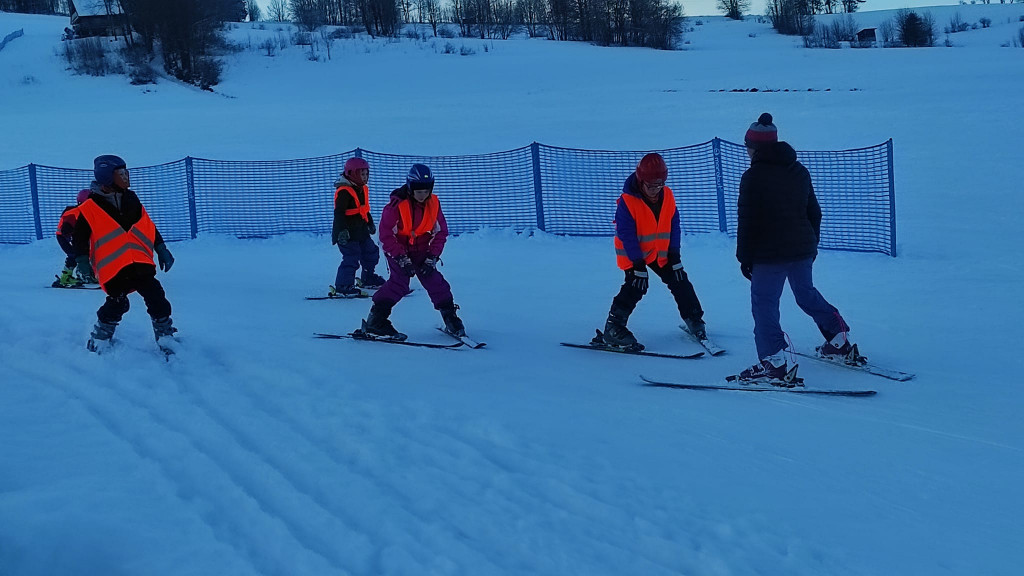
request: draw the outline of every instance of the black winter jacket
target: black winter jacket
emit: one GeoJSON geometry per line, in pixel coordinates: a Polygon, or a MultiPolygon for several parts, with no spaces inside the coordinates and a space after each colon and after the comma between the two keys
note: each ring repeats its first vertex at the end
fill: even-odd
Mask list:
{"type": "Polygon", "coordinates": [[[795,150],[784,141],[763,146],[755,152],[750,168],[743,174],[740,185],[738,203],[737,258],[741,264],[774,263],[797,261],[816,256],[822,215],[807,169],[797,160],[795,150]]]}
{"type": "MultiPolygon", "coordinates": [[[[345,214],[346,210],[354,208],[355,204],[351,195],[346,190],[336,194],[337,200],[334,210],[334,215],[332,229],[332,244],[336,244],[339,231],[343,229],[348,229],[350,234],[350,242],[360,242],[372,236],[369,230],[369,225],[373,220],[372,215],[369,215],[370,221],[368,222],[358,215],[349,216],[345,214]]],[[[344,186],[353,188],[359,196],[363,205],[369,200],[363,192],[363,187],[354,184],[343,177],[335,181],[335,191],[339,187],[344,186]]]]}
{"type": "MultiPolygon", "coordinates": [[[[89,198],[93,201],[116,221],[126,231],[141,219],[142,211],[142,205],[135,192],[128,190],[120,193],[120,209],[106,199],[100,191],[99,186],[94,182],[89,198]]],[[[73,248],[76,256],[88,256],[90,251],[91,228],[85,217],[79,217],[76,221],[73,237],[73,248]]],[[[156,230],[154,246],[161,244],[163,240],[159,230],[156,230]]]]}

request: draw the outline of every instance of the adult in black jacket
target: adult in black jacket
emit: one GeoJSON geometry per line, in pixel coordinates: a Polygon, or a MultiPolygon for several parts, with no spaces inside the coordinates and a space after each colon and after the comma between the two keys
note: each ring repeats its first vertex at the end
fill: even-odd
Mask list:
{"type": "Polygon", "coordinates": [[[112,155],[102,155],[94,160],[94,177],[88,198],[83,202],[80,215],[76,220],[73,238],[73,246],[79,271],[82,276],[97,276],[108,297],[97,312],[97,320],[87,347],[96,352],[109,345],[117,325],[130,307],[127,295],[137,291],[143,298],[152,321],[157,342],[165,351],[173,350],[173,335],[176,331],[170,318],[171,306],[157,277],[152,255],[155,251],[161,270],[169,271],[174,260],[161,235],[145,212],[137,195],[130,188],[130,176],[123,159],[112,155]],[[126,235],[109,232],[102,237],[94,238],[93,227],[110,221],[103,218],[104,214],[114,221],[126,235]],[[119,243],[123,248],[108,255],[103,251],[103,245],[108,242],[119,243]],[[146,237],[147,223],[152,226],[152,238],[146,237]],[[129,252],[134,255],[127,264],[124,255],[129,252]],[[147,250],[145,244],[150,242],[153,246],[147,250]],[[97,221],[90,224],[90,218],[97,221]]]}
{"type": "Polygon", "coordinates": [[[855,349],[848,339],[848,326],[836,308],[827,302],[813,284],[812,269],[817,253],[822,215],[808,171],[797,159],[795,150],[788,143],[778,141],[777,129],[770,114],[764,113],[748,130],[744,139],[751,165],[741,178],[738,202],[737,255],[742,273],[751,283],[751,299],[755,340],[759,362],[741,373],[741,378],[747,380],[763,379],[780,380],[789,372],[785,355],[786,339],[780,324],[779,300],[787,278],[799,308],[812,317],[827,342],[819,348],[822,355],[844,358],[855,349]]]}

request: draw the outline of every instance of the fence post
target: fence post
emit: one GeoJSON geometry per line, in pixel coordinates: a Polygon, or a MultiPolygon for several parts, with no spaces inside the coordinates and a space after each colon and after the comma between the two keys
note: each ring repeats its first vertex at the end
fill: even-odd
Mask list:
{"type": "Polygon", "coordinates": [[[193,158],[189,156],[185,160],[186,176],[187,192],[189,208],[190,228],[191,238],[196,240],[198,233],[198,225],[194,176],[193,158]]]}
{"type": "Polygon", "coordinates": [[[41,215],[38,190],[36,165],[31,163],[28,165],[29,175],[30,191],[33,209],[35,230],[37,240],[43,240],[41,220],[41,215]]]}
{"type": "Polygon", "coordinates": [[[894,170],[893,149],[893,141],[891,138],[886,142],[889,188],[890,212],[890,255],[896,258],[896,211],[894,170]]]}
{"type": "Polygon", "coordinates": [[[533,172],[536,212],[538,230],[545,231],[545,226],[542,193],[542,187],[541,172],[539,150],[540,145],[536,142],[532,142],[531,146],[532,164],[533,172]]]}
{"type": "Polygon", "coordinates": [[[358,158],[362,158],[363,153],[362,149],[357,147],[354,152],[354,157],[358,158]]]}
{"type": "Polygon", "coordinates": [[[720,232],[727,232],[727,226],[724,190],[724,179],[721,150],[721,138],[715,137],[712,142],[718,208],[719,224],[720,232]]]}

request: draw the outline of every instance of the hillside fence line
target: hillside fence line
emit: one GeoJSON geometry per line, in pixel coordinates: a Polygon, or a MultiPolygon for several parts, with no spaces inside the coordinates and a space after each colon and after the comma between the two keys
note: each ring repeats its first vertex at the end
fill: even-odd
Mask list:
{"type": "MultiPolygon", "coordinates": [[[[625,180],[646,151],[609,151],[562,148],[535,143],[504,152],[465,156],[418,156],[385,154],[362,149],[324,157],[274,161],[222,161],[190,157],[170,163],[130,169],[132,185],[167,241],[191,239],[201,234],[223,234],[241,237],[265,237],[292,232],[330,233],[333,215],[333,184],[348,157],[359,156],[372,166],[369,187],[372,212],[378,219],[391,191],[402,184],[412,162],[430,165],[452,234],[459,234],[489,228],[533,229],[564,236],[612,236],[615,205],[625,180]]],[[[820,248],[896,255],[896,226],[892,139],[880,144],[848,151],[798,151],[798,159],[810,170],[823,215],[820,248]]],[[[660,151],[669,166],[668,185],[674,190],[684,233],[736,233],[736,205],[740,179],[749,162],[744,146],[717,138],[700,144],[660,151]]],[[[63,207],[74,203],[75,193],[91,184],[92,170],[30,165],[0,173],[0,243],[26,244],[53,234],[63,207]]]]}

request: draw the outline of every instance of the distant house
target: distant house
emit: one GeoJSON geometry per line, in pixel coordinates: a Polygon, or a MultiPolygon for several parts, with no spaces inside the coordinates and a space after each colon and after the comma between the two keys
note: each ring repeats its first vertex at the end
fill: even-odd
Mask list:
{"type": "Polygon", "coordinates": [[[876,28],[865,28],[858,31],[856,35],[858,42],[863,43],[868,43],[876,41],[876,28]]]}
{"type": "Polygon", "coordinates": [[[123,35],[127,29],[127,20],[117,0],[68,0],[72,28],[76,37],[97,36],[114,36],[123,35]]]}

